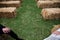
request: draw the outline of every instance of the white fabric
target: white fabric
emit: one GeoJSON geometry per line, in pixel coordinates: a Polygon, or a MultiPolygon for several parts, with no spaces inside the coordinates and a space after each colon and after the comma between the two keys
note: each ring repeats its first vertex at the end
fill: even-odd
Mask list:
{"type": "Polygon", "coordinates": [[[52,34],[51,36],[58,38],[60,38],[60,35],[52,34]]]}
{"type": "Polygon", "coordinates": [[[56,31],[59,31],[60,33],[60,28],[56,31]]]}
{"type": "MultiPolygon", "coordinates": [[[[57,35],[52,33],[49,37],[48,37],[43,40],[60,40],[60,35],[57,35]]],[[[56,31],[59,31],[60,33],[60,28],[56,31]]]]}

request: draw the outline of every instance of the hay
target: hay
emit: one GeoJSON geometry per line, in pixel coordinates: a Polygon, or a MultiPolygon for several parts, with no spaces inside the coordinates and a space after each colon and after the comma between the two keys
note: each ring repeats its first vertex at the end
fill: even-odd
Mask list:
{"type": "Polygon", "coordinates": [[[18,1],[22,2],[22,0],[0,0],[0,2],[5,1],[18,1]]]}
{"type": "Polygon", "coordinates": [[[19,0],[0,0],[1,1],[21,1],[19,0]]]}
{"type": "Polygon", "coordinates": [[[38,8],[53,8],[60,7],[60,1],[38,1],[37,4],[38,8]]]}
{"type": "Polygon", "coordinates": [[[9,18],[16,17],[16,7],[7,7],[5,8],[0,8],[0,18],[3,18],[1,17],[5,18],[9,18]]]}
{"type": "Polygon", "coordinates": [[[20,5],[20,1],[4,1],[0,2],[0,7],[19,7],[20,5]]]}
{"type": "Polygon", "coordinates": [[[38,1],[60,1],[60,0],[35,0],[38,1]]]}
{"type": "Polygon", "coordinates": [[[46,8],[41,10],[43,11],[41,13],[44,19],[60,19],[60,8],[46,8]]]}
{"type": "Polygon", "coordinates": [[[51,33],[52,33],[58,29],[60,28],[60,24],[58,25],[54,25],[54,26],[51,31],[51,33]]]}
{"type": "Polygon", "coordinates": [[[40,1],[54,1],[52,0],[37,0],[40,1]]]}

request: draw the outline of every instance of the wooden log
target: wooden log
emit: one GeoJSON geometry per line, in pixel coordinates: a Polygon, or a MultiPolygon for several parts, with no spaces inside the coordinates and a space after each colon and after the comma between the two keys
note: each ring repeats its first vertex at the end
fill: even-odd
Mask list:
{"type": "Polygon", "coordinates": [[[38,8],[53,8],[60,7],[60,1],[38,1],[37,4],[38,8]]]}
{"type": "Polygon", "coordinates": [[[16,7],[3,7],[5,8],[0,8],[0,18],[11,18],[16,17],[16,7]]]}
{"type": "Polygon", "coordinates": [[[41,13],[43,17],[45,20],[52,19],[60,19],[60,8],[46,8],[41,10],[43,11],[41,13]]]}
{"type": "Polygon", "coordinates": [[[56,25],[55,24],[51,31],[51,33],[52,33],[58,29],[60,28],[60,24],[56,25]]]}
{"type": "Polygon", "coordinates": [[[0,7],[17,7],[17,9],[20,5],[20,1],[3,1],[1,2],[0,3],[0,7]]]}

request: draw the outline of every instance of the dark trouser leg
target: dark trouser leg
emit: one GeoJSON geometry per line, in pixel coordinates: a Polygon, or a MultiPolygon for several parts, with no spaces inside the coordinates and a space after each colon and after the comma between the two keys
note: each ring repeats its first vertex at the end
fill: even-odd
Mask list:
{"type": "Polygon", "coordinates": [[[9,35],[13,38],[17,40],[21,40],[23,39],[19,38],[18,37],[12,30],[7,34],[9,35]]]}

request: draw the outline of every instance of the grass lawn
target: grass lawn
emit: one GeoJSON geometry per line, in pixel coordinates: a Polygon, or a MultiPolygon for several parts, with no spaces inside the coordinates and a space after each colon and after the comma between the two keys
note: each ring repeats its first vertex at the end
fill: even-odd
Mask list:
{"type": "MultiPolygon", "coordinates": [[[[53,26],[53,25],[60,24],[60,20],[48,20],[50,21],[43,20],[41,13],[40,15],[41,9],[37,8],[37,6],[35,0],[23,0],[22,5],[21,7],[17,9],[17,16],[18,17],[9,19],[5,18],[0,18],[0,23],[8,26],[20,37],[25,39],[26,40],[42,40],[48,36],[49,36],[51,29],[53,26]]],[[[15,40],[11,38],[10,40],[15,40]]]]}

